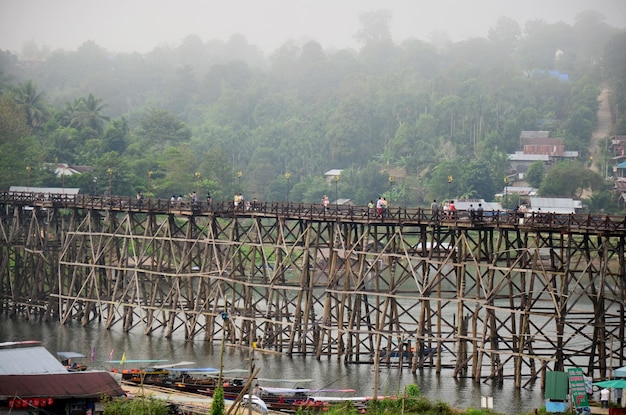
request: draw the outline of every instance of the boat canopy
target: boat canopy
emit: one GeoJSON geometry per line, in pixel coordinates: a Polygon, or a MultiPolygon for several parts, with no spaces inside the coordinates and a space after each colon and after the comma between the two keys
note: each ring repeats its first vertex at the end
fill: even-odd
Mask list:
{"type": "Polygon", "coordinates": [[[62,351],[64,352],[57,352],[58,356],[64,359],[72,359],[85,358],[86,356],[80,353],[76,352],[66,351],[62,351]]]}

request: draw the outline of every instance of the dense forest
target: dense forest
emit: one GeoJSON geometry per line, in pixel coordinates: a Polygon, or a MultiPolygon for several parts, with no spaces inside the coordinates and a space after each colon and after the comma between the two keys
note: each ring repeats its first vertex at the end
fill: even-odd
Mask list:
{"type": "Polygon", "coordinates": [[[0,50],[0,191],[16,185],[79,187],[82,193],[102,194],[110,185],[114,194],[130,196],[141,190],[150,197],[168,197],[200,189],[201,195],[210,192],[215,200],[229,199],[240,190],[247,199],[318,202],[324,193],[364,204],[384,193],[393,205],[425,205],[433,198],[481,198],[493,201],[510,169],[506,155],[518,149],[522,130],[549,130],[551,137],[564,138],[566,149],[580,152],[579,160],[532,175],[541,195],[579,197],[583,188],[595,192],[586,203],[593,209],[610,209],[618,204],[605,177],[584,168],[591,156],[598,162],[610,163],[608,151],[589,155],[589,142],[596,122],[600,89],[609,86],[615,134],[626,134],[626,30],[609,26],[602,15],[591,10],[578,15],[574,24],[528,21],[524,25],[503,16],[485,37],[456,42],[409,39],[395,43],[390,36],[391,15],[386,9],[363,14],[357,34],[360,49],[324,50],[315,40],[301,45],[289,40],[267,57],[243,36],[234,35],[227,41],[204,41],[192,34],[175,47],[160,46],[147,53],[112,53],[87,40],[76,51],[52,50],[30,43],[19,54],[0,50]],[[87,173],[61,177],[54,174],[54,163],[94,167],[87,173]],[[341,168],[341,175],[329,182],[323,173],[341,168]]]}

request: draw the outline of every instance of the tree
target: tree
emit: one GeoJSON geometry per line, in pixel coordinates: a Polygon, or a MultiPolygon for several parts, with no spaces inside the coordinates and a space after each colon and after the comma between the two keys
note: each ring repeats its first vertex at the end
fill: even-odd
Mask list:
{"type": "Polygon", "coordinates": [[[583,189],[599,189],[602,185],[604,181],[600,175],[588,169],[579,161],[573,162],[559,162],[552,166],[545,176],[539,189],[539,194],[543,196],[556,197],[579,197],[583,189]]]}
{"type": "Polygon", "coordinates": [[[125,119],[122,118],[111,121],[108,125],[103,135],[104,147],[103,151],[114,151],[120,154],[124,152],[128,145],[127,136],[129,132],[129,128],[125,119]]]}
{"type": "Polygon", "coordinates": [[[219,385],[215,390],[213,395],[210,415],[223,415],[225,410],[224,395],[224,390],[222,385],[219,385]]]}
{"type": "Polygon", "coordinates": [[[89,128],[95,131],[99,135],[103,134],[105,122],[109,120],[109,117],[102,115],[101,113],[106,106],[102,99],[97,98],[92,94],[90,94],[86,99],[82,99],[75,113],[75,117],[74,121],[79,128],[89,128]]]}
{"type": "Polygon", "coordinates": [[[43,154],[30,132],[30,128],[25,114],[18,106],[5,95],[0,98],[0,189],[7,189],[11,185],[21,184],[26,185],[27,174],[32,180],[39,170],[43,159],[43,154]],[[31,167],[31,171],[27,173],[27,166],[31,167]]]}
{"type": "Polygon", "coordinates": [[[583,200],[583,204],[586,209],[589,213],[600,213],[604,214],[609,213],[615,209],[612,207],[616,206],[612,192],[606,190],[601,192],[595,193],[583,200]]]}
{"type": "Polygon", "coordinates": [[[166,144],[177,145],[188,141],[191,137],[191,133],[187,125],[170,112],[166,110],[161,110],[153,108],[140,120],[140,128],[138,132],[139,136],[143,138],[146,144],[157,143],[161,152],[165,149],[166,144]]]}
{"type": "Polygon", "coordinates": [[[391,40],[390,22],[392,19],[391,11],[386,9],[382,9],[374,11],[366,12],[360,14],[359,18],[361,26],[355,35],[355,37],[361,44],[366,45],[373,43],[387,42],[391,40]]]}
{"type": "MultiPolygon", "coordinates": [[[[490,163],[476,160],[468,164],[464,170],[461,179],[461,193],[469,191],[471,188],[474,192],[474,197],[489,200],[493,200],[496,190],[495,179],[495,173],[490,163]]],[[[496,183],[503,183],[499,178],[496,183]]]]}
{"type": "Polygon", "coordinates": [[[545,166],[543,161],[534,161],[529,167],[525,175],[525,179],[531,187],[539,188],[543,179],[545,172],[545,166]]]}
{"type": "Polygon", "coordinates": [[[196,187],[194,174],[199,164],[199,160],[197,160],[196,156],[188,145],[182,144],[175,147],[168,147],[163,153],[159,159],[159,169],[165,173],[164,177],[153,180],[154,189],[162,195],[181,194],[187,194],[196,187]]]}
{"type": "Polygon", "coordinates": [[[45,99],[45,94],[42,92],[38,92],[36,87],[33,82],[30,80],[19,86],[15,92],[14,97],[16,103],[26,116],[27,122],[31,129],[35,131],[43,125],[47,120],[49,116],[49,111],[45,99]]]}
{"type": "Polygon", "coordinates": [[[488,40],[495,44],[499,52],[511,55],[517,46],[517,42],[521,35],[521,29],[518,22],[508,17],[500,17],[496,24],[496,26],[489,29],[488,34],[488,40]]]}
{"type": "Polygon", "coordinates": [[[626,31],[612,37],[606,45],[604,51],[603,60],[603,64],[614,95],[615,102],[621,113],[626,112],[626,31]]]}
{"type": "Polygon", "coordinates": [[[446,161],[441,163],[434,168],[433,172],[428,184],[430,199],[443,199],[456,198],[460,193],[460,187],[462,167],[460,160],[453,160],[451,161],[446,161]]]}

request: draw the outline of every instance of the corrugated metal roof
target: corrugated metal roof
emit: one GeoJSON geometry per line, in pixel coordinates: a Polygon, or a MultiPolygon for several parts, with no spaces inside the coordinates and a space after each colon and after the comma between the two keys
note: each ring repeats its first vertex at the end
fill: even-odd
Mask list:
{"type": "Polygon", "coordinates": [[[324,173],[325,176],[340,176],[343,169],[332,169],[324,173]]]}
{"type": "Polygon", "coordinates": [[[456,200],[454,204],[455,204],[456,209],[460,211],[469,210],[471,204],[474,210],[478,209],[478,205],[482,203],[483,211],[500,211],[504,210],[502,206],[499,202],[487,202],[481,199],[479,200],[456,200]]]}
{"type": "Polygon", "coordinates": [[[530,195],[535,195],[537,191],[537,189],[529,186],[509,186],[504,189],[503,190],[503,195],[505,191],[509,194],[530,195]]]}
{"type": "Polygon", "coordinates": [[[120,396],[125,393],[120,386],[108,372],[100,371],[89,371],[58,374],[32,375],[0,375],[0,398],[18,397],[22,398],[39,397],[50,397],[58,399],[75,398],[97,398],[105,394],[112,397],[120,396]]]}
{"type": "Polygon", "coordinates": [[[51,195],[49,194],[58,195],[63,195],[61,194],[70,195],[76,195],[80,192],[80,188],[72,188],[66,187],[64,188],[52,187],[14,186],[10,186],[9,192],[22,192],[27,193],[38,194],[51,195]]]}
{"type": "Polygon", "coordinates": [[[8,348],[9,349],[0,348],[0,375],[15,375],[36,374],[67,373],[67,369],[62,365],[60,361],[56,358],[47,350],[43,347],[38,346],[34,347],[8,348]]]}
{"type": "Polygon", "coordinates": [[[549,161],[550,159],[549,155],[545,154],[526,154],[522,152],[516,152],[516,153],[508,155],[508,159],[512,161],[538,161],[536,160],[545,161],[549,161]]]}
{"type": "Polygon", "coordinates": [[[527,138],[548,138],[550,133],[550,131],[521,131],[520,136],[520,138],[524,139],[527,138]]]}
{"type": "Polygon", "coordinates": [[[575,213],[575,209],[579,209],[583,207],[581,201],[568,198],[556,198],[534,197],[530,197],[530,200],[532,211],[536,211],[540,208],[542,212],[565,213],[563,214],[575,213]]]}

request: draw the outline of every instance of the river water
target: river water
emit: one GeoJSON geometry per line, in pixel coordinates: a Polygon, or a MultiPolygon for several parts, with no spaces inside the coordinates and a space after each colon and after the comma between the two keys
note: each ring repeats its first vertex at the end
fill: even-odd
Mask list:
{"type": "MultiPolygon", "coordinates": [[[[110,369],[112,365],[106,362],[111,354],[114,360],[119,360],[125,354],[127,359],[166,359],[170,363],[185,361],[193,361],[197,367],[220,367],[220,344],[211,344],[202,340],[187,341],[177,336],[166,340],[158,331],[148,337],[141,331],[125,333],[119,328],[105,330],[103,326],[95,323],[85,327],[75,323],[62,326],[56,322],[27,321],[22,319],[10,319],[3,315],[0,318],[0,342],[10,341],[38,340],[53,354],[59,351],[71,351],[83,353],[90,359],[91,351],[95,346],[95,360],[87,363],[91,368],[110,369]]],[[[435,401],[441,401],[460,408],[480,408],[482,396],[492,397],[495,411],[509,415],[529,412],[545,404],[538,382],[530,388],[515,390],[512,380],[506,380],[501,387],[488,384],[475,384],[469,379],[453,379],[451,369],[444,369],[438,376],[433,369],[425,369],[414,375],[408,369],[401,372],[397,369],[380,366],[379,395],[401,393],[406,385],[416,384],[423,395],[435,401]]],[[[354,389],[356,396],[372,396],[374,391],[374,366],[367,364],[360,365],[344,364],[335,358],[318,360],[311,357],[292,357],[256,351],[254,357],[255,368],[260,368],[259,383],[263,386],[354,389]],[[288,382],[278,382],[274,379],[286,379],[288,382]],[[309,378],[309,382],[295,382],[309,378]]],[[[227,346],[224,350],[223,371],[245,376],[250,367],[249,351],[227,346]]]]}

